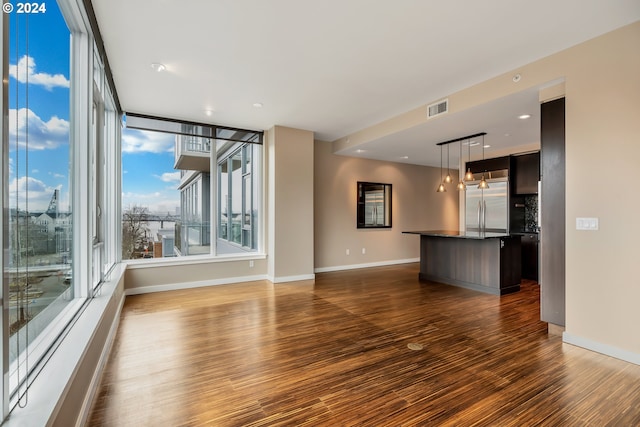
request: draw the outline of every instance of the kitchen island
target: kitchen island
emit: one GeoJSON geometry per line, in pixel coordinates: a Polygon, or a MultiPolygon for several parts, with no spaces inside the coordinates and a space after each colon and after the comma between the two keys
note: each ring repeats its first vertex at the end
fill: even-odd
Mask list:
{"type": "Polygon", "coordinates": [[[443,230],[432,230],[428,231],[407,231],[402,233],[420,235],[420,267],[419,280],[433,281],[467,288],[496,295],[502,295],[519,291],[521,279],[521,245],[520,236],[513,236],[503,233],[479,232],[466,232],[443,230]]]}

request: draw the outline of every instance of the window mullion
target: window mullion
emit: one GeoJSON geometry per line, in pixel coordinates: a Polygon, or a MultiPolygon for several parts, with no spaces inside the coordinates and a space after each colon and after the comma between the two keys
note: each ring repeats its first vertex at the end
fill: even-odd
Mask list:
{"type": "Polygon", "coordinates": [[[210,169],[209,178],[210,181],[209,186],[209,205],[210,243],[210,253],[213,257],[217,255],[217,246],[218,224],[217,218],[218,216],[218,205],[215,201],[219,200],[218,191],[218,179],[217,148],[216,140],[212,140],[210,144],[210,164],[209,171],[210,169]]]}
{"type": "MultiPolygon", "coordinates": [[[[9,310],[3,309],[1,316],[2,340],[0,344],[0,354],[2,358],[2,382],[1,386],[2,400],[0,408],[0,422],[8,415],[9,409],[9,337],[9,310]]],[[[0,228],[0,240],[2,244],[2,255],[0,255],[0,264],[3,274],[1,296],[3,301],[8,300],[9,290],[9,283],[4,278],[4,271],[10,261],[6,258],[9,252],[8,243],[9,239],[3,236],[7,229],[4,223],[8,219],[3,216],[3,224],[0,228]]],[[[7,85],[0,86],[0,111],[3,119],[0,127],[2,134],[2,141],[8,141],[9,133],[7,119],[9,110],[7,85]]],[[[9,52],[8,43],[8,15],[4,12],[0,18],[1,52],[9,52]]],[[[0,174],[3,183],[8,182],[9,144],[2,143],[2,156],[0,164],[0,174]]],[[[8,186],[3,185],[2,196],[0,203],[0,212],[7,212],[9,207],[8,199],[8,186]]],[[[3,79],[8,78],[9,59],[7,54],[2,54],[2,73],[3,79]]]]}
{"type": "Polygon", "coordinates": [[[72,63],[74,78],[71,90],[71,121],[73,125],[70,130],[70,142],[72,153],[72,174],[71,185],[73,221],[73,261],[74,279],[73,284],[76,296],[83,298],[88,297],[91,280],[92,251],[91,232],[91,222],[92,214],[91,209],[90,178],[91,154],[89,141],[91,137],[90,123],[92,119],[93,91],[92,71],[93,45],[86,34],[75,32],[74,37],[75,41],[72,45],[72,63]]]}

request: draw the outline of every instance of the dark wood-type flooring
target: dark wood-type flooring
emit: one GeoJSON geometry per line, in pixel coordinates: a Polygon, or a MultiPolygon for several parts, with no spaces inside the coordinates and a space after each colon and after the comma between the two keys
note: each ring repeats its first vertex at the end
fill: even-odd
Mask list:
{"type": "Polygon", "coordinates": [[[318,274],[316,280],[273,285],[264,281],[133,296],[126,299],[117,336],[88,425],[93,426],[530,426],[640,426],[640,367],[563,343],[560,337],[547,335],[546,324],[539,321],[539,285],[524,280],[521,292],[500,297],[436,283],[418,283],[418,264],[318,274]],[[408,344],[421,344],[421,350],[409,350],[408,344]]]}

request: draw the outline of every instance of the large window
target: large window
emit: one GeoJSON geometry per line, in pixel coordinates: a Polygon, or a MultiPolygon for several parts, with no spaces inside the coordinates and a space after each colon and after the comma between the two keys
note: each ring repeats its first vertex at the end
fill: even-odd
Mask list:
{"type": "Polygon", "coordinates": [[[37,13],[26,14],[4,11],[2,23],[2,56],[7,72],[3,75],[2,114],[10,119],[2,124],[2,170],[3,196],[1,200],[3,249],[1,259],[3,275],[3,306],[7,315],[1,317],[3,366],[2,408],[29,404],[25,391],[36,375],[81,308],[87,304],[119,257],[119,221],[117,215],[120,200],[119,161],[120,122],[116,102],[107,82],[102,56],[95,47],[88,22],[84,21],[76,1],[43,2],[37,13]]]}
{"type": "Polygon", "coordinates": [[[9,386],[12,391],[23,383],[34,360],[29,354],[41,341],[40,337],[48,331],[76,295],[73,284],[74,208],[72,153],[70,139],[70,101],[71,53],[69,49],[71,34],[58,8],[50,4],[46,14],[31,15],[9,14],[9,32],[8,137],[5,152],[8,169],[8,215],[4,219],[9,231],[8,249],[4,264],[9,293],[8,303],[9,309],[9,386]]]}
{"type": "Polygon", "coordinates": [[[240,254],[258,251],[259,238],[262,147],[261,143],[262,133],[179,122],[133,115],[127,118],[127,127],[123,132],[122,161],[123,168],[122,219],[122,249],[123,259],[184,257],[182,256],[240,254]]]}

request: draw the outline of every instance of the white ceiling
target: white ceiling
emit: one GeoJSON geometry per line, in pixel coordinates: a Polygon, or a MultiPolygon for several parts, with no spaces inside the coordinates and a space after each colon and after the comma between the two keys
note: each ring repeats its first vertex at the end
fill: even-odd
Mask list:
{"type": "MultiPolygon", "coordinates": [[[[639,0],[519,0],[447,1],[415,0],[378,1],[364,0],[181,0],[92,0],[121,104],[124,111],[251,129],[268,129],[275,124],[314,131],[317,139],[332,141],[485,80],[640,19],[639,0]],[[157,74],[150,63],[163,63],[167,71],[157,74]],[[263,103],[263,108],[254,108],[253,103],[263,103]]],[[[482,131],[487,132],[488,153],[529,147],[538,143],[537,91],[529,91],[504,99],[360,146],[366,152],[342,154],[421,164],[439,165],[440,157],[435,143],[482,131]],[[516,111],[535,115],[528,121],[514,119],[516,111]]]]}

